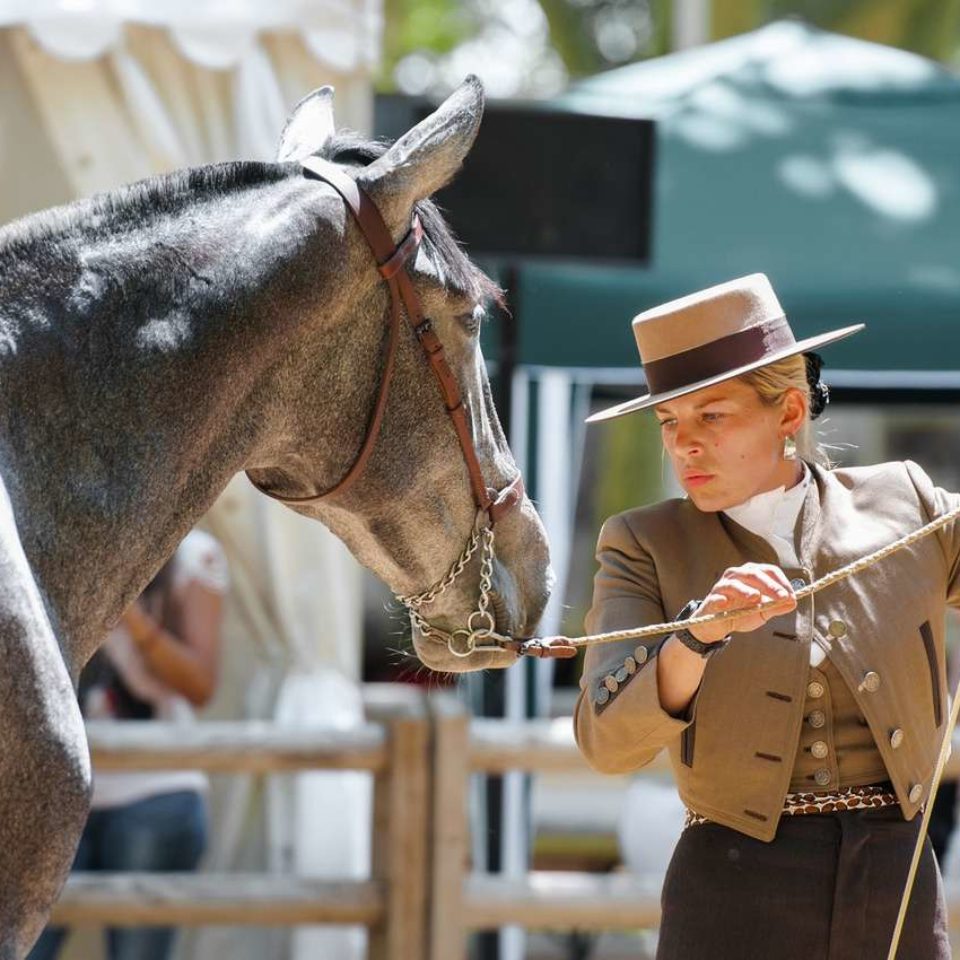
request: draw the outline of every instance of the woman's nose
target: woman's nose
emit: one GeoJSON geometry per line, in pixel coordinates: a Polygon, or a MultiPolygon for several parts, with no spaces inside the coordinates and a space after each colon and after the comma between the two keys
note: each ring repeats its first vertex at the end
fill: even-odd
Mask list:
{"type": "Polygon", "coordinates": [[[676,447],[685,452],[691,452],[700,448],[701,444],[699,438],[693,428],[687,425],[678,424],[674,438],[676,447]]]}

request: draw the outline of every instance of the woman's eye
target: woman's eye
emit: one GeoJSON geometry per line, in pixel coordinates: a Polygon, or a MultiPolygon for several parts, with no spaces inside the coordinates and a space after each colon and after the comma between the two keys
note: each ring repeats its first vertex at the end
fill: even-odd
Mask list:
{"type": "Polygon", "coordinates": [[[672,419],[666,419],[658,421],[661,427],[662,428],[675,426],[676,421],[672,419]]]}
{"type": "Polygon", "coordinates": [[[726,414],[716,412],[703,413],[703,419],[710,422],[717,421],[723,418],[726,414]]]}

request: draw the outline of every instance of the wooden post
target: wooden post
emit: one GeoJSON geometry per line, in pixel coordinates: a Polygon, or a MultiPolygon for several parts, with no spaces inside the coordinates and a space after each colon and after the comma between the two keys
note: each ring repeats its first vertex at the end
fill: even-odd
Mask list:
{"type": "Polygon", "coordinates": [[[429,920],[429,960],[465,960],[467,953],[467,930],[463,911],[465,882],[469,867],[469,838],[467,812],[467,791],[469,779],[469,720],[463,705],[454,694],[439,692],[430,697],[430,708],[433,720],[433,794],[430,855],[432,869],[429,920]]]}
{"type": "Polygon", "coordinates": [[[424,960],[426,954],[427,836],[429,812],[429,724],[422,696],[418,696],[415,701],[397,705],[397,714],[388,721],[387,767],[374,778],[373,878],[382,884],[386,906],[385,921],[371,928],[368,954],[369,960],[424,960]]]}

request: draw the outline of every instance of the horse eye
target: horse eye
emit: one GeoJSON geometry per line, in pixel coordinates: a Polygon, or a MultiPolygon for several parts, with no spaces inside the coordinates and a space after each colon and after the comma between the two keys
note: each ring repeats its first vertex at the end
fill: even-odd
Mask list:
{"type": "Polygon", "coordinates": [[[459,314],[456,319],[458,323],[462,325],[466,331],[470,336],[474,336],[478,334],[484,318],[485,314],[483,307],[477,306],[470,312],[459,314]]]}

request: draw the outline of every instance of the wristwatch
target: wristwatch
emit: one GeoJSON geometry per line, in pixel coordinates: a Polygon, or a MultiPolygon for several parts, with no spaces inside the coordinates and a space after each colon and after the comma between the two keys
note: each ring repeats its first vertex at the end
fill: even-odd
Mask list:
{"type": "MultiPolygon", "coordinates": [[[[682,644],[695,653],[705,659],[729,642],[729,635],[721,640],[711,643],[705,643],[697,639],[689,630],[682,628],[673,634],[682,644]]],[[[692,598],[673,619],[678,620],[685,620],[691,617],[701,605],[702,600],[692,598]]]]}

